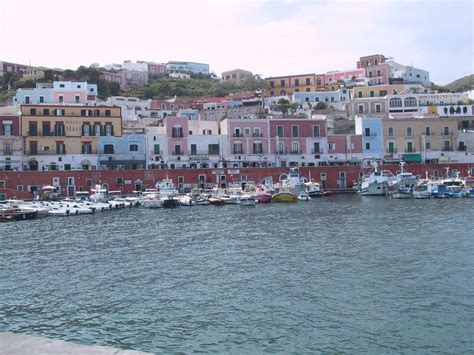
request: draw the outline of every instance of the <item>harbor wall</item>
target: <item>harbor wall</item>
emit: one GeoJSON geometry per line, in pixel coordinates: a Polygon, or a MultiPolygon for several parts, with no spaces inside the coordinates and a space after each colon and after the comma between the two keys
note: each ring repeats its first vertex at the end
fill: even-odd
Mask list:
{"type": "MultiPolygon", "coordinates": [[[[72,196],[77,191],[90,191],[96,184],[100,184],[112,191],[119,191],[123,194],[132,194],[136,189],[154,188],[156,182],[165,178],[170,178],[181,189],[191,188],[196,186],[209,187],[216,185],[223,187],[227,184],[240,184],[244,182],[251,182],[260,183],[262,179],[271,177],[274,183],[278,182],[281,176],[288,173],[288,168],[249,168],[229,169],[179,169],[157,170],[111,170],[89,171],[20,171],[0,172],[0,193],[2,198],[32,198],[35,190],[41,195],[41,188],[48,185],[59,186],[62,196],[72,196]]],[[[352,188],[364,172],[362,166],[322,166],[318,167],[303,167],[299,169],[301,176],[321,183],[325,189],[343,190],[352,188]]],[[[405,167],[405,171],[411,172],[421,177],[444,176],[448,167],[450,172],[458,171],[461,176],[474,175],[474,164],[453,163],[455,164],[410,164],[405,167]]],[[[389,170],[395,174],[400,170],[400,165],[384,165],[379,168],[389,170]]]]}

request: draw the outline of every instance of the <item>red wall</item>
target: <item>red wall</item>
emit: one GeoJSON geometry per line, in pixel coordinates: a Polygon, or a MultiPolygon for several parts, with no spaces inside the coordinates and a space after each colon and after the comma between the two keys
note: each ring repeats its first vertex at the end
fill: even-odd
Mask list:
{"type": "MultiPolygon", "coordinates": [[[[239,168],[239,174],[231,174],[237,169],[187,169],[165,170],[131,170],[87,171],[50,171],[0,172],[0,180],[5,181],[5,189],[0,189],[0,193],[6,193],[8,197],[29,198],[32,194],[17,192],[17,185],[24,185],[23,189],[27,191],[27,185],[39,185],[44,186],[53,184],[53,177],[58,177],[65,195],[69,177],[74,177],[77,191],[81,186],[85,192],[90,190],[86,183],[86,179],[91,179],[93,186],[97,183],[108,184],[110,190],[118,190],[122,188],[124,194],[130,194],[135,188],[135,180],[142,180],[144,187],[154,187],[156,181],[167,177],[172,179],[176,185],[180,176],[184,177],[183,184],[198,184],[200,174],[206,175],[206,183],[217,183],[217,174],[224,172],[228,183],[241,182],[241,176],[246,176],[248,181],[254,181],[258,183],[265,177],[272,176],[274,182],[278,182],[280,174],[287,173],[288,168],[239,168]],[[131,181],[131,184],[117,184],[117,178],[131,181]]],[[[320,173],[325,173],[327,178],[326,183],[326,188],[337,188],[341,170],[346,173],[346,187],[350,188],[353,182],[358,180],[362,172],[361,166],[340,166],[328,167],[311,167],[300,168],[300,175],[320,182],[320,173]]],[[[474,169],[474,164],[422,164],[418,165],[407,165],[405,171],[412,172],[424,178],[426,172],[432,177],[434,169],[438,171],[440,176],[444,175],[444,167],[449,167],[451,171],[455,169],[459,170],[464,177],[469,169],[474,169]]],[[[388,165],[380,167],[396,173],[399,169],[399,165],[388,165]]]]}
{"type": "Polygon", "coordinates": [[[17,116],[0,116],[0,135],[4,135],[3,128],[3,122],[4,120],[8,121],[12,121],[12,136],[20,136],[20,121],[19,116],[15,115],[17,116]]]}

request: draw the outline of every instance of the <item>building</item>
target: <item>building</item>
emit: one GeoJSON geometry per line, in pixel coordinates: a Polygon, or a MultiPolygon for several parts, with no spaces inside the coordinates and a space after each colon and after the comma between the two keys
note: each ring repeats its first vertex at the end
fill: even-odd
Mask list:
{"type": "Polygon", "coordinates": [[[240,69],[236,69],[234,70],[226,71],[222,73],[222,81],[225,82],[229,82],[237,86],[242,86],[245,82],[247,80],[253,76],[252,72],[240,69]]]}
{"type": "Polygon", "coordinates": [[[142,61],[138,61],[135,63],[134,63],[129,60],[125,60],[122,65],[122,69],[126,71],[141,72],[148,72],[148,63],[142,61]]]}
{"type": "Polygon", "coordinates": [[[39,80],[44,78],[45,76],[45,71],[49,69],[48,68],[42,67],[29,67],[28,69],[23,71],[23,80],[39,80]]]}
{"type": "Polygon", "coordinates": [[[22,72],[28,70],[28,66],[26,65],[14,63],[10,62],[0,61],[0,76],[4,76],[7,73],[13,73],[11,74],[19,73],[24,73],[22,72]]]}
{"type": "Polygon", "coordinates": [[[365,71],[364,67],[359,69],[355,69],[342,71],[332,71],[325,73],[324,78],[325,76],[325,86],[329,86],[340,83],[353,82],[360,80],[365,80],[365,71]]]}
{"type": "Polygon", "coordinates": [[[389,155],[393,158],[410,162],[436,162],[442,157],[454,155],[450,153],[458,150],[458,127],[457,120],[452,118],[432,117],[415,117],[411,115],[406,115],[406,117],[401,117],[386,119],[382,120],[383,140],[385,155],[389,155]]]}
{"type": "Polygon", "coordinates": [[[265,86],[264,91],[266,97],[271,96],[282,96],[291,95],[296,92],[311,92],[318,91],[318,89],[324,90],[324,75],[306,74],[299,75],[295,75],[275,77],[270,77],[265,79],[265,86]]]}
{"type": "Polygon", "coordinates": [[[369,97],[359,98],[351,100],[348,104],[348,115],[351,117],[355,115],[380,115],[388,113],[388,108],[387,97],[386,96],[382,97],[369,97]]]}
{"type": "Polygon", "coordinates": [[[371,164],[373,161],[381,163],[383,161],[384,151],[383,147],[382,124],[382,117],[378,116],[355,116],[355,133],[362,136],[362,146],[363,160],[371,164]]]}
{"type": "Polygon", "coordinates": [[[122,127],[121,108],[108,106],[52,105],[44,104],[40,105],[21,105],[21,134],[24,140],[25,165],[28,170],[94,170],[98,168],[98,146],[99,138],[104,136],[113,137],[120,137],[122,133],[122,127]]]}
{"type": "Polygon", "coordinates": [[[208,75],[210,73],[209,68],[209,64],[192,62],[178,61],[169,61],[167,64],[167,69],[168,73],[191,73],[198,74],[200,73],[208,75]]]}
{"type": "Polygon", "coordinates": [[[138,71],[122,70],[118,72],[103,72],[100,77],[104,80],[111,82],[115,82],[119,83],[121,90],[128,91],[131,86],[143,86],[148,84],[148,73],[145,71],[138,71]]]}
{"type": "Polygon", "coordinates": [[[13,99],[13,105],[17,106],[21,105],[38,104],[78,104],[82,105],[90,103],[95,103],[98,94],[97,85],[84,82],[58,81],[51,83],[37,83],[36,88],[30,89],[18,89],[14,98],[13,99]]]}
{"type": "Polygon", "coordinates": [[[386,64],[386,59],[384,55],[377,54],[361,57],[357,63],[357,69],[364,69],[367,80],[367,83],[369,86],[374,85],[385,85],[389,84],[389,80],[391,73],[391,69],[387,62],[386,64]]]}
{"type": "Polygon", "coordinates": [[[167,74],[167,64],[150,62],[147,62],[148,66],[148,73],[160,74],[162,75],[167,74]]]}
{"type": "Polygon", "coordinates": [[[99,154],[99,159],[100,169],[116,169],[125,170],[146,169],[146,149],[145,134],[123,134],[121,137],[109,135],[98,136],[99,154]]]}
{"type": "Polygon", "coordinates": [[[23,141],[20,130],[20,121],[19,110],[15,107],[0,107],[0,171],[22,170],[23,166],[23,141]]]}
{"type": "Polygon", "coordinates": [[[349,103],[350,99],[351,90],[343,88],[336,91],[328,91],[306,92],[295,92],[292,96],[292,101],[301,104],[308,103],[315,107],[319,102],[322,102],[337,109],[344,109],[347,103],[349,103]]]}
{"type": "Polygon", "coordinates": [[[403,83],[408,84],[420,84],[426,87],[431,87],[431,83],[428,71],[410,66],[406,66],[398,63],[393,60],[388,60],[387,63],[391,69],[390,76],[391,79],[401,79],[403,83]]]}

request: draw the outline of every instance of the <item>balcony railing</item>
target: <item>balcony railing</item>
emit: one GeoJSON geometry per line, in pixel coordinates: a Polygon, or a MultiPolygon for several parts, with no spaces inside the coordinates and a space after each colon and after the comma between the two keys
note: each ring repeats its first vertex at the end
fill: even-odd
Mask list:
{"type": "Polygon", "coordinates": [[[253,135],[251,136],[256,137],[263,137],[263,134],[261,133],[253,133],[253,135]]]}
{"type": "Polygon", "coordinates": [[[298,154],[302,154],[302,150],[300,149],[296,149],[298,150],[291,149],[293,150],[290,150],[289,154],[293,154],[294,155],[298,154]]]}
{"type": "Polygon", "coordinates": [[[317,150],[313,149],[311,151],[312,154],[323,154],[323,150],[321,149],[317,150]]]}
{"type": "Polygon", "coordinates": [[[244,150],[234,149],[233,152],[233,154],[244,154],[243,151],[244,150]]]}
{"type": "Polygon", "coordinates": [[[234,133],[232,136],[232,137],[237,138],[242,138],[243,136],[243,134],[241,133],[234,133]]]}
{"type": "Polygon", "coordinates": [[[145,154],[124,154],[104,153],[100,153],[98,158],[102,161],[112,161],[116,160],[123,161],[141,161],[145,160],[145,154]]]}
{"type": "Polygon", "coordinates": [[[410,148],[412,149],[405,148],[405,153],[416,153],[416,149],[414,148],[410,148]]]}
{"type": "Polygon", "coordinates": [[[263,150],[253,150],[253,154],[264,154],[263,150]]]}
{"type": "Polygon", "coordinates": [[[179,152],[177,151],[173,151],[172,154],[174,156],[180,156],[184,155],[184,153],[180,151],[179,152]]]}
{"type": "Polygon", "coordinates": [[[150,154],[153,155],[158,155],[162,156],[163,155],[163,151],[159,150],[161,151],[158,151],[152,150],[150,154]]]}
{"type": "Polygon", "coordinates": [[[364,136],[367,137],[373,137],[377,136],[377,133],[375,132],[370,132],[370,134],[365,133],[364,136]]]}
{"type": "Polygon", "coordinates": [[[392,154],[397,153],[398,153],[398,152],[397,148],[393,148],[393,149],[388,148],[387,150],[386,148],[386,153],[392,154]]]}
{"type": "Polygon", "coordinates": [[[442,151],[448,152],[446,151],[453,151],[453,147],[449,146],[451,147],[444,147],[443,146],[442,151]]]}
{"type": "MultiPolygon", "coordinates": [[[[25,155],[63,155],[67,154],[66,150],[59,152],[54,149],[52,150],[45,150],[47,151],[41,150],[37,150],[36,152],[28,150],[25,153],[25,155]]],[[[79,154],[83,154],[81,153],[76,153],[79,154]]]]}
{"type": "Polygon", "coordinates": [[[172,138],[183,138],[183,133],[173,133],[172,136],[172,138]]]}

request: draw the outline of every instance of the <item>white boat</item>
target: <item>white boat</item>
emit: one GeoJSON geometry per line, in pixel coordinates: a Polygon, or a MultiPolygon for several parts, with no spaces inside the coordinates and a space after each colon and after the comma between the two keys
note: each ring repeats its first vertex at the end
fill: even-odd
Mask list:
{"type": "Polygon", "coordinates": [[[181,205],[178,199],[179,193],[174,184],[172,179],[164,179],[160,182],[156,182],[156,187],[159,192],[161,201],[161,208],[176,208],[181,205]]]}
{"type": "Polygon", "coordinates": [[[395,185],[398,181],[396,177],[389,171],[384,170],[384,171],[379,170],[378,166],[376,164],[371,171],[366,175],[361,180],[359,193],[364,196],[387,196],[389,191],[389,187],[395,185]]]}
{"type": "Polygon", "coordinates": [[[257,202],[257,200],[252,196],[248,194],[244,194],[240,196],[240,205],[243,206],[255,206],[257,202]]]}
{"type": "Polygon", "coordinates": [[[409,187],[399,187],[392,193],[392,197],[396,199],[409,199],[413,198],[413,189],[409,187]]]}
{"type": "Polygon", "coordinates": [[[195,201],[191,198],[192,197],[188,195],[178,196],[179,204],[180,202],[181,206],[193,206],[195,203],[195,201]]]}
{"type": "Polygon", "coordinates": [[[142,194],[143,198],[142,196],[141,204],[146,208],[161,208],[161,199],[159,193],[156,189],[146,189],[142,194]]]}
{"type": "Polygon", "coordinates": [[[323,195],[323,191],[321,190],[321,186],[319,183],[311,181],[312,182],[308,182],[304,183],[305,188],[305,192],[310,196],[308,197],[316,197],[316,198],[324,196],[323,195]]]}
{"type": "Polygon", "coordinates": [[[300,193],[298,196],[298,200],[301,201],[305,201],[307,202],[311,200],[311,198],[309,194],[310,193],[300,193]]]}

